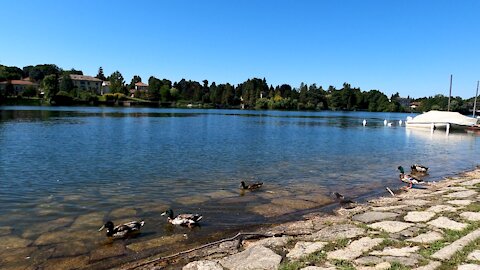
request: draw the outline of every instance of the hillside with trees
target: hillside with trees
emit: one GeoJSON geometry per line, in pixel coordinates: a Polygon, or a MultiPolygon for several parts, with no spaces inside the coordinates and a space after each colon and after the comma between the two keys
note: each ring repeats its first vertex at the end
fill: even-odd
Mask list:
{"type": "MultiPolygon", "coordinates": [[[[72,74],[83,75],[83,71],[74,69],[64,70],[53,64],[42,64],[33,66],[19,67],[0,65],[0,82],[6,82],[4,89],[0,89],[0,103],[12,98],[37,98],[48,104],[96,104],[104,102],[114,103],[120,100],[131,100],[154,106],[165,106],[178,107],[191,106],[205,108],[238,108],[268,110],[333,110],[385,112],[397,112],[410,111],[411,102],[418,104],[417,111],[441,110],[447,110],[448,97],[441,95],[413,99],[409,97],[403,98],[397,93],[389,97],[380,91],[375,89],[364,91],[358,87],[353,87],[348,83],[344,83],[341,89],[330,86],[326,89],[316,84],[309,84],[301,83],[297,88],[287,84],[273,86],[268,84],[265,78],[252,78],[236,85],[225,83],[219,84],[205,80],[201,82],[183,79],[177,82],[173,82],[165,78],[161,79],[151,76],[145,83],[149,85],[145,88],[137,89],[136,85],[142,82],[142,78],[136,74],[128,83],[119,70],[106,77],[101,66],[95,78],[109,85],[108,93],[100,93],[76,88],[70,76],[72,74]],[[38,91],[30,89],[16,96],[12,96],[12,92],[8,90],[10,81],[26,79],[39,85],[38,91]]],[[[466,113],[473,107],[473,98],[466,100],[455,96],[451,101],[451,110],[466,113]]]]}

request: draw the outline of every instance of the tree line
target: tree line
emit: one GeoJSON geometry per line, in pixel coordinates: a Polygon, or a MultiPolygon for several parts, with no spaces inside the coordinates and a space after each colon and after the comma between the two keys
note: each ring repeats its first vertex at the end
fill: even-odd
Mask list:
{"type": "MultiPolygon", "coordinates": [[[[426,111],[435,109],[442,110],[447,110],[448,97],[440,95],[415,99],[409,97],[403,98],[397,93],[389,97],[377,89],[364,91],[345,82],[340,89],[330,86],[326,89],[313,83],[309,85],[302,83],[297,88],[287,84],[274,86],[267,83],[266,79],[252,78],[236,85],[225,83],[219,84],[205,80],[201,82],[183,79],[177,82],[173,82],[165,78],[161,79],[151,76],[147,82],[147,89],[138,89],[132,93],[130,89],[135,89],[135,83],[142,82],[142,78],[136,74],[128,84],[118,70],[106,77],[101,66],[95,77],[103,81],[108,81],[110,93],[102,97],[96,93],[75,88],[69,74],[83,75],[83,71],[74,69],[64,70],[53,64],[43,64],[21,68],[0,65],[0,81],[16,80],[27,78],[39,84],[45,100],[61,101],[65,99],[94,102],[111,98],[127,99],[133,94],[135,98],[174,106],[189,104],[202,107],[258,109],[293,110],[360,110],[376,112],[398,112],[409,111],[411,102],[418,102],[418,111],[426,111]]],[[[458,96],[451,100],[451,110],[465,113],[471,108],[473,99],[464,100],[458,96]]],[[[30,91],[24,95],[35,96],[39,93],[30,91]]],[[[8,96],[8,91],[2,91],[0,98],[8,96]]]]}

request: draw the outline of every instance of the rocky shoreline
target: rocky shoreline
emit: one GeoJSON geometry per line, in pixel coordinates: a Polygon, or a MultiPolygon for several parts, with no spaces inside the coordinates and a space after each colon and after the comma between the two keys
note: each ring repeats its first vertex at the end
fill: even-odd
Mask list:
{"type": "Polygon", "coordinates": [[[341,208],[337,209],[334,214],[316,213],[305,215],[302,220],[287,223],[249,233],[240,233],[233,237],[163,258],[153,257],[127,264],[117,268],[122,270],[133,269],[157,269],[212,270],[229,269],[233,270],[256,269],[302,269],[306,270],[337,269],[415,269],[422,270],[445,269],[480,269],[480,168],[451,178],[427,185],[425,189],[414,189],[398,192],[393,196],[386,192],[385,197],[373,199],[349,209],[341,208]]]}

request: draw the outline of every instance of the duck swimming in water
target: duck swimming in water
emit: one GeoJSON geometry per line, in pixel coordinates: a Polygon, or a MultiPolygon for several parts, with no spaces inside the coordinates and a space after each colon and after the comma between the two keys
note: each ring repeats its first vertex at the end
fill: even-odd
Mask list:
{"type": "Polygon", "coordinates": [[[143,220],[141,221],[133,221],[120,225],[114,227],[114,225],[112,221],[108,221],[97,231],[101,231],[106,228],[106,235],[109,237],[119,238],[124,237],[131,233],[140,231],[140,228],[144,226],[145,222],[143,220]]]}
{"type": "Polygon", "coordinates": [[[174,225],[178,225],[192,227],[198,225],[198,223],[202,218],[202,216],[198,214],[180,214],[175,217],[174,216],[172,208],[167,210],[161,214],[162,216],[166,215],[167,217],[167,221],[172,224],[174,225]]]}
{"type": "Polygon", "coordinates": [[[398,169],[400,172],[400,173],[399,177],[401,181],[407,183],[408,185],[409,183],[408,188],[412,188],[413,186],[413,184],[418,184],[423,183],[425,182],[421,179],[411,175],[407,174],[405,174],[404,168],[401,166],[399,166],[398,169]]]}
{"type": "Polygon", "coordinates": [[[411,166],[411,173],[414,174],[428,174],[428,170],[429,168],[425,166],[417,164],[415,164],[411,166]]]}
{"type": "Polygon", "coordinates": [[[241,181],[241,188],[244,190],[253,190],[261,188],[263,184],[263,182],[254,183],[250,184],[247,185],[244,181],[241,181]]]}

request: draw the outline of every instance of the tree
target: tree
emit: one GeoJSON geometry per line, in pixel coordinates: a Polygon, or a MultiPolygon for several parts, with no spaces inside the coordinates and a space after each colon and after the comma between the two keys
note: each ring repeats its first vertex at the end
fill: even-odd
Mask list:
{"type": "Polygon", "coordinates": [[[110,84],[111,93],[122,93],[126,94],[125,92],[124,86],[125,82],[123,77],[121,73],[118,70],[114,72],[108,77],[110,84]]]}
{"type": "Polygon", "coordinates": [[[97,74],[96,77],[97,78],[103,81],[107,81],[107,79],[104,74],[102,66],[101,68],[100,66],[97,74]]]}
{"type": "Polygon", "coordinates": [[[63,75],[62,76],[60,80],[59,89],[61,91],[63,91],[69,93],[74,89],[74,85],[72,80],[69,74],[65,74],[63,75]]]}
{"type": "Polygon", "coordinates": [[[129,85],[129,89],[135,89],[135,84],[139,82],[142,82],[142,80],[140,76],[136,75],[135,74],[131,81],[129,85]]]}
{"type": "Polygon", "coordinates": [[[0,81],[9,80],[18,80],[22,78],[23,77],[23,73],[22,69],[12,66],[6,66],[0,65],[0,81]]]}
{"type": "Polygon", "coordinates": [[[60,75],[61,69],[55,65],[53,64],[44,64],[40,65],[37,65],[32,68],[29,68],[29,76],[31,80],[36,81],[40,81],[44,78],[49,75],[54,75],[58,77],[60,75]]]}
{"type": "Polygon", "coordinates": [[[48,100],[52,99],[58,92],[58,80],[56,75],[53,74],[45,76],[42,82],[42,86],[41,86],[44,92],[44,97],[48,100]]]}

